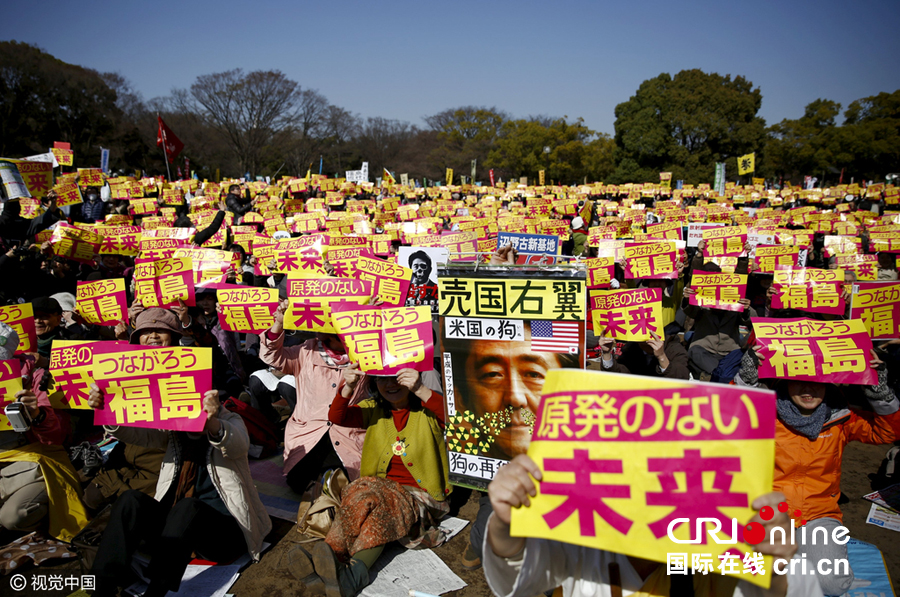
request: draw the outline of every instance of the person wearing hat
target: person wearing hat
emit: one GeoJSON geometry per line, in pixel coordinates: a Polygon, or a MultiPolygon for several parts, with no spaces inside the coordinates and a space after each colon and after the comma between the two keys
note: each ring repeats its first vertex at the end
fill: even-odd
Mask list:
{"type": "Polygon", "coordinates": [[[34,314],[35,331],[37,336],[37,350],[28,354],[34,358],[37,366],[45,369],[49,367],[50,356],[53,340],[76,340],[81,339],[81,327],[70,330],[61,325],[63,309],[55,298],[45,296],[34,299],[31,304],[34,314]]]}
{"type": "MultiPolygon", "coordinates": [[[[248,463],[249,436],[241,416],[221,407],[218,390],[204,393],[201,405],[208,418],[201,434],[129,427],[104,427],[110,435],[129,444],[166,450],[154,497],[137,490],[126,491],[115,501],[92,568],[97,588],[94,596],[112,596],[129,579],[131,558],[144,539],[152,545],[150,564],[146,572],[150,585],[144,596],[163,596],[169,591],[177,592],[193,553],[214,561],[230,561],[248,551],[255,561],[260,557],[263,539],[273,526],[253,482],[248,463]]],[[[181,337],[181,324],[173,311],[149,307],[138,314],[130,342],[144,346],[174,346],[181,337]]],[[[105,396],[96,384],[91,384],[89,406],[94,409],[104,408],[105,396]]]]}
{"type": "Polygon", "coordinates": [[[171,310],[155,307],[141,310],[136,316],[134,329],[130,336],[130,343],[145,346],[177,346],[182,336],[183,332],[177,316],[171,310]]]}

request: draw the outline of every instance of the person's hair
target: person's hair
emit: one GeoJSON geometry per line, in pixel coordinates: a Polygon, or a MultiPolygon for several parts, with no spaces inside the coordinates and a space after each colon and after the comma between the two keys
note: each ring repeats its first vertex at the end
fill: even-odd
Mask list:
{"type": "Polygon", "coordinates": [[[229,192],[230,193],[235,190],[240,191],[240,186],[236,184],[231,184],[233,185],[230,185],[228,190],[229,192]]]}
{"type": "MultiPolygon", "coordinates": [[[[391,409],[391,404],[380,393],[377,386],[377,381],[381,376],[369,376],[369,397],[373,399],[383,408],[389,412],[391,409]]],[[[422,407],[422,403],[420,398],[410,391],[408,394],[408,402],[409,410],[420,410],[422,407]]]]}
{"type": "Polygon", "coordinates": [[[420,259],[426,262],[431,269],[432,265],[432,261],[429,255],[423,250],[419,250],[412,253],[409,257],[408,263],[411,268],[413,263],[416,259],[420,259]]]}

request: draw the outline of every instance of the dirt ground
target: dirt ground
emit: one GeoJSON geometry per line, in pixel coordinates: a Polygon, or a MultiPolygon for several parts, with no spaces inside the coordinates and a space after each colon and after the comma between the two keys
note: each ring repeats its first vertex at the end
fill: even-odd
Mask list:
{"type": "MultiPolygon", "coordinates": [[[[848,446],[844,453],[842,487],[846,502],[840,505],[844,514],[844,525],[850,529],[852,537],[876,545],[882,551],[894,584],[895,592],[900,593],[900,533],[865,524],[869,503],[860,497],[870,491],[870,475],[876,472],[888,446],[872,446],[855,443],[848,446]]],[[[281,555],[293,544],[292,524],[274,518],[275,527],[267,540],[276,543],[265,553],[260,562],[248,567],[229,591],[238,597],[306,597],[305,588],[280,566],[281,555]]],[[[447,594],[448,597],[487,597],[491,594],[481,570],[467,571],[459,564],[460,557],[465,549],[468,533],[468,528],[449,542],[433,551],[468,585],[464,588],[447,594]]],[[[463,502],[453,514],[472,521],[477,513],[479,493],[457,489],[455,502],[463,502]]],[[[69,595],[70,591],[32,592],[28,590],[16,592],[10,588],[8,578],[0,578],[0,597],[11,596],[60,597],[69,595]]],[[[76,562],[67,562],[63,564],[22,571],[26,577],[36,574],[81,574],[76,562]]]]}

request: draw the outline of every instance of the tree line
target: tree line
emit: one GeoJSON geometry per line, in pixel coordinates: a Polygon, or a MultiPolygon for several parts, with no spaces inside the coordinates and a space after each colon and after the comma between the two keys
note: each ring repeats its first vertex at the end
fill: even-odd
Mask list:
{"type": "Polygon", "coordinates": [[[745,78],[687,69],[672,76],[666,73],[643,82],[632,97],[616,106],[615,137],[591,130],[580,118],[542,116],[515,118],[497,107],[461,106],[424,117],[424,127],[404,121],[377,117],[363,118],[333,104],[317,90],[306,88],[277,71],[229,71],[199,76],[188,89],[173,89],[169,96],[144,100],[121,73],[104,73],[64,62],[32,45],[14,41],[0,43],[0,156],[18,157],[47,151],[55,140],[72,143],[77,167],[98,166],[100,147],[110,149],[110,167],[116,172],[166,173],[162,152],[156,145],[157,113],[186,145],[174,168],[186,157],[201,179],[229,176],[303,175],[309,170],[339,177],[367,161],[373,176],[384,168],[420,181],[442,181],[447,167],[468,178],[475,162],[475,180],[487,183],[490,168],[498,179],[536,178],[543,169],[546,181],[567,184],[600,181],[614,183],[656,181],[664,171],[689,184],[712,182],[715,163],[725,161],[728,180],[737,180],[737,157],[756,152],[757,171],[752,176],[797,184],[807,175],[835,184],[840,180],[882,179],[900,169],[900,90],[859,99],[845,109],[833,100],[819,99],[809,104],[800,118],[769,125],[758,115],[763,93],[745,78]]]}

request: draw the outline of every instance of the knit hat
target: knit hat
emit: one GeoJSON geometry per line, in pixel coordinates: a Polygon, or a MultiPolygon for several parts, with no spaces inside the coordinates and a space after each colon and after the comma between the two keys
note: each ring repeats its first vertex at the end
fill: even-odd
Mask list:
{"type": "Polygon", "coordinates": [[[13,355],[18,348],[19,340],[18,334],[12,327],[5,323],[0,322],[0,360],[5,360],[13,358],[13,355]]]}
{"type": "Polygon", "coordinates": [[[75,311],[76,297],[70,293],[66,292],[61,292],[50,296],[52,297],[49,297],[56,300],[63,311],[75,311]]]}
{"type": "Polygon", "coordinates": [[[159,308],[150,308],[143,311],[136,317],[135,328],[130,337],[130,344],[139,344],[139,339],[142,331],[147,330],[162,330],[170,332],[174,335],[173,342],[177,341],[182,336],[182,331],[177,316],[170,310],[159,308]]]}

